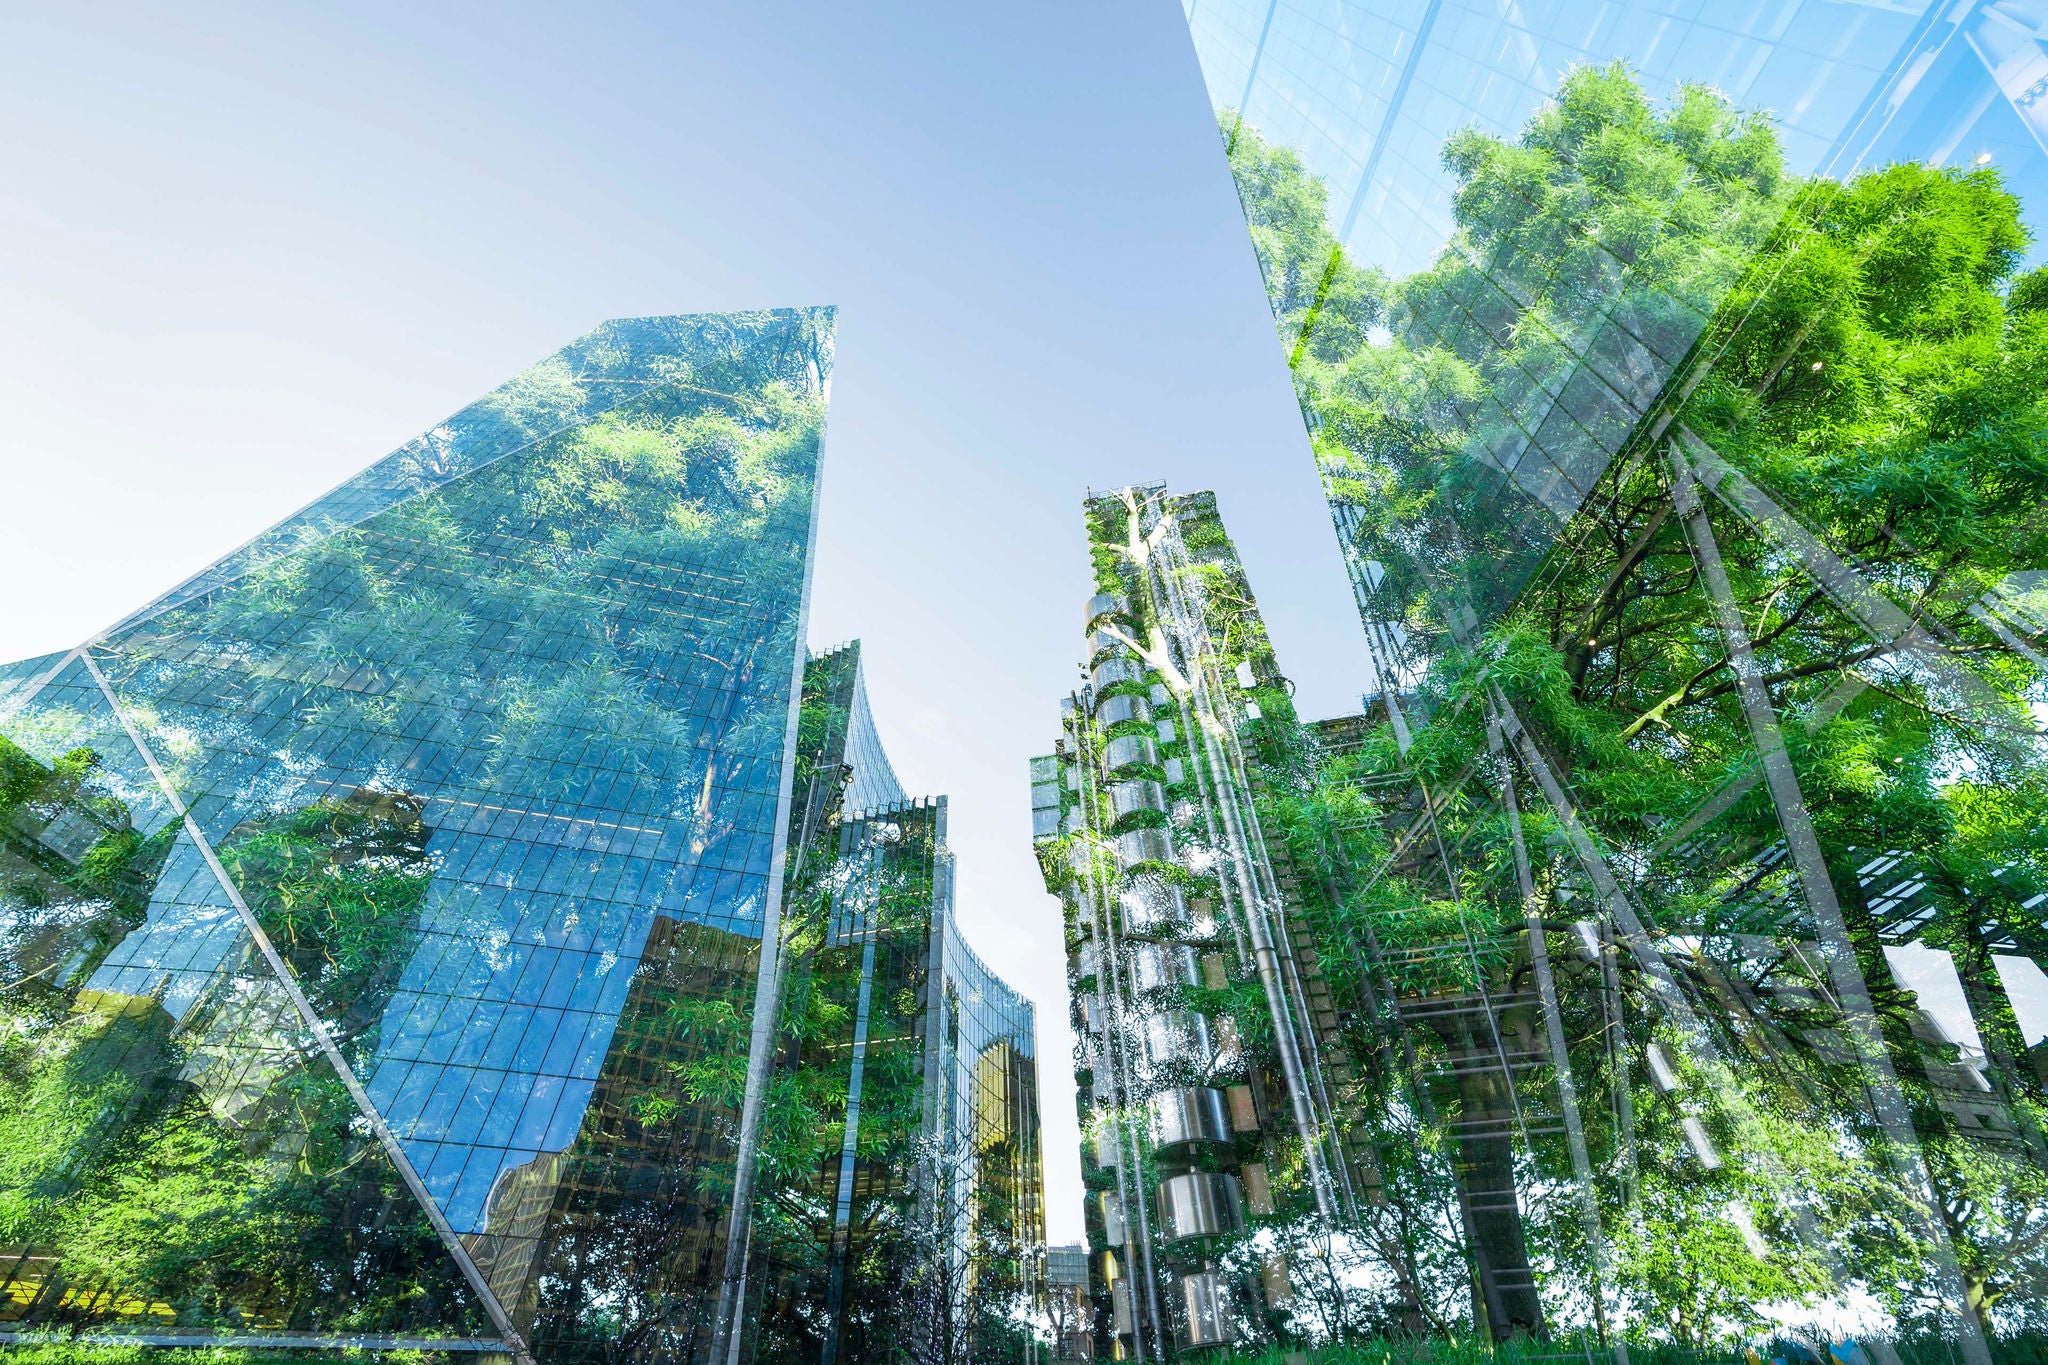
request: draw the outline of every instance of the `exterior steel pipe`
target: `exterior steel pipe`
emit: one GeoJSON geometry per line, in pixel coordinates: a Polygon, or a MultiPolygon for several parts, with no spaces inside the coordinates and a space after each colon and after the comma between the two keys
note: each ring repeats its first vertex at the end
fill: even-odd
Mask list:
{"type": "MultiPolygon", "coordinates": [[[[1218,789],[1218,801],[1234,874],[1255,961],[1275,1027],[1275,1042],[1297,1128],[1301,1136],[1312,1189],[1323,1221],[1333,1226],[1337,1220],[1322,1149],[1322,1131],[1304,1072],[1279,959],[1268,929],[1263,907],[1249,876],[1250,851],[1236,817],[1234,795],[1221,790],[1230,773],[1219,751],[1215,736],[1219,728],[1202,668],[1192,669],[1189,681],[1205,755],[1218,789]]],[[[1147,591],[1153,595],[1156,615],[1159,602],[1151,573],[1156,572],[1172,605],[1171,616],[1184,640],[1200,641],[1191,612],[1170,579],[1154,565],[1147,576],[1147,591]]]]}

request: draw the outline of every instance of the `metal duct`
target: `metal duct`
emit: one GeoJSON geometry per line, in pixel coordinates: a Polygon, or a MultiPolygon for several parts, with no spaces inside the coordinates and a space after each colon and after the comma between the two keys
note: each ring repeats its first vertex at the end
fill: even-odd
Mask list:
{"type": "Polygon", "coordinates": [[[1164,1179],[1157,1188],[1157,1202],[1163,1234],[1168,1241],[1176,1241],[1194,1237],[1219,1236],[1240,1231],[1245,1225],[1242,1196],[1237,1177],[1226,1173],[1193,1172],[1164,1179]]]}
{"type": "Polygon", "coordinates": [[[1157,1093],[1148,1100],[1155,1142],[1162,1148],[1191,1143],[1230,1144],[1233,1140],[1224,1094],[1219,1090],[1206,1087],[1183,1087],[1157,1093]]]}

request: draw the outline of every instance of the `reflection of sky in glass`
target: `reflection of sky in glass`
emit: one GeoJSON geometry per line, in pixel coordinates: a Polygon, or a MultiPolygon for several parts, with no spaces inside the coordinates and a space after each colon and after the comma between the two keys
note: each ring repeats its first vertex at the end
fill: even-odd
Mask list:
{"type": "Polygon", "coordinates": [[[1685,81],[1715,86],[1741,108],[1770,111],[1792,171],[1840,176],[1902,159],[1965,167],[1987,157],[2029,206],[2048,188],[2048,49],[2048,5],[2038,0],[1968,0],[1954,6],[1843,0],[1727,4],[1665,0],[1511,0],[1495,5],[1426,0],[1187,0],[1186,7],[1212,101],[1219,108],[1239,109],[1267,140],[1296,149],[1330,187],[1329,218],[1358,261],[1403,276],[1426,266],[1451,233],[1453,180],[1438,160],[1446,136],[1466,126],[1513,137],[1571,66],[1624,59],[1659,100],[1685,81]]]}
{"type": "MultiPolygon", "coordinates": [[[[92,653],[215,848],[229,847],[248,823],[369,786],[420,797],[434,870],[414,949],[375,1027],[351,1048],[365,1087],[457,1231],[482,1231],[487,1200],[500,1174],[570,1144],[578,1131],[656,914],[758,936],[774,839],[817,440],[760,398],[773,381],[820,392],[802,337],[830,317],[784,312],[610,323],[391,456],[95,642],[92,653]],[[610,411],[639,413],[660,430],[710,416],[713,436],[730,440],[727,419],[787,442],[780,489],[762,493],[713,455],[691,450],[679,473],[657,462],[617,470],[613,494],[665,508],[686,490],[707,522],[692,533],[591,515],[577,472],[577,430],[610,411]],[[565,521],[534,512],[551,479],[566,489],[565,521]]],[[[249,935],[189,835],[180,835],[153,890],[146,921],[117,945],[87,983],[91,990],[158,997],[175,1020],[245,959],[249,935]]],[[[172,818],[83,664],[71,660],[29,695],[55,659],[0,674],[7,735],[44,757],[89,744],[145,832],[172,818]]]]}

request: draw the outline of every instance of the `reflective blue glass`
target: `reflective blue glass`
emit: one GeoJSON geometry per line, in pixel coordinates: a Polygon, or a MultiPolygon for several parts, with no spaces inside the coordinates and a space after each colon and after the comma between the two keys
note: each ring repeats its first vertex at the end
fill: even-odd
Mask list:
{"type": "MultiPolygon", "coordinates": [[[[180,1057],[210,1038],[290,1038],[305,1063],[356,1077],[392,1141],[365,1147],[417,1172],[451,1265],[475,1263],[458,1294],[540,1336],[609,1331],[585,1303],[546,1303],[538,1285],[572,1184],[563,1160],[605,1146],[597,1097],[617,1088],[617,1038],[662,919],[731,944],[704,962],[665,962],[672,986],[752,1005],[741,983],[776,890],[768,883],[783,819],[816,475],[831,354],[830,309],[612,321],[512,381],[74,652],[0,672],[0,732],[18,772],[16,830],[42,828],[27,871],[0,890],[0,982],[44,1062],[85,1011],[141,1010],[180,1057]],[[126,907],[96,896],[81,870],[106,863],[131,880],[126,907]],[[79,848],[50,853],[65,810],[94,824],[79,848]],[[260,928],[288,973],[279,981],[253,929],[260,928]],[[71,769],[68,805],[48,799],[71,769]]],[[[257,1276],[211,1284],[191,1307],[141,1272],[122,1292],[167,1303],[171,1327],[218,1328],[251,1308],[257,1276]]],[[[66,1217],[0,1170],[0,1191],[28,1210],[17,1226],[64,1274],[66,1217]]],[[[698,1114],[696,1135],[635,1136],[731,1166],[717,1101],[698,1114]]],[[[311,1291],[273,1314],[306,1330],[361,1326],[356,1310],[311,1291]]],[[[190,1060],[153,1078],[178,1114],[196,1106],[190,1060]]],[[[46,1318],[47,1263],[0,1310],[46,1318]]],[[[154,1117],[130,1106],[140,1151],[154,1117]]],[[[706,1205],[697,1236],[722,1237],[706,1205]]]]}

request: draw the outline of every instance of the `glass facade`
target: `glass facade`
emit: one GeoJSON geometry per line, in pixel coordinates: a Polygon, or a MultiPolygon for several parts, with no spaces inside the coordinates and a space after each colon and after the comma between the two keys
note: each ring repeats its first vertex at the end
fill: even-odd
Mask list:
{"type": "Polygon", "coordinates": [[[131,1339],[486,1346],[550,1360],[704,1357],[719,1295],[761,948],[778,917],[816,471],[831,357],[830,309],[613,321],[534,367],[177,589],[70,652],[0,670],[0,1010],[0,1334],[76,1328],[131,1339]]]}
{"type": "Polygon", "coordinates": [[[1024,1360],[1025,1322],[1043,1229],[1033,1008],[976,957],[957,924],[944,799],[906,796],[875,733],[855,643],[813,658],[805,680],[798,791],[813,793],[791,863],[779,1011],[783,1051],[764,1100],[761,1194],[753,1218],[749,1281],[762,1287],[743,1342],[748,1358],[761,1361],[1024,1360]]]}
{"type": "Polygon", "coordinates": [[[1045,1237],[1035,1006],[995,974],[975,953],[948,912],[938,946],[944,1006],[935,1043],[937,1124],[931,1145],[944,1176],[939,1214],[954,1247],[960,1311],[945,1332],[952,1338],[952,1359],[1036,1359],[1035,1326],[1027,1320],[1042,1294],[1042,1253],[1045,1237]]]}
{"type": "Polygon", "coordinates": [[[1357,1197],[1340,1215],[1352,1288],[1311,1294],[1297,1264],[1281,1334],[1482,1331],[1495,1340],[1569,1337],[1581,1351],[1659,1346],[1991,1361],[2048,1327],[2048,1066],[2042,1062],[2048,795],[2043,759],[2043,379],[2048,372],[2048,276],[2032,272],[2048,158],[2039,106],[2048,25],[2026,4],[1359,3],[1345,0],[1193,0],[1185,7],[1375,664],[1363,717],[1300,726],[1282,692],[1249,725],[1279,725],[1261,809],[1299,868],[1301,919],[1322,955],[1354,1084],[1331,1087],[1357,1197]]]}

